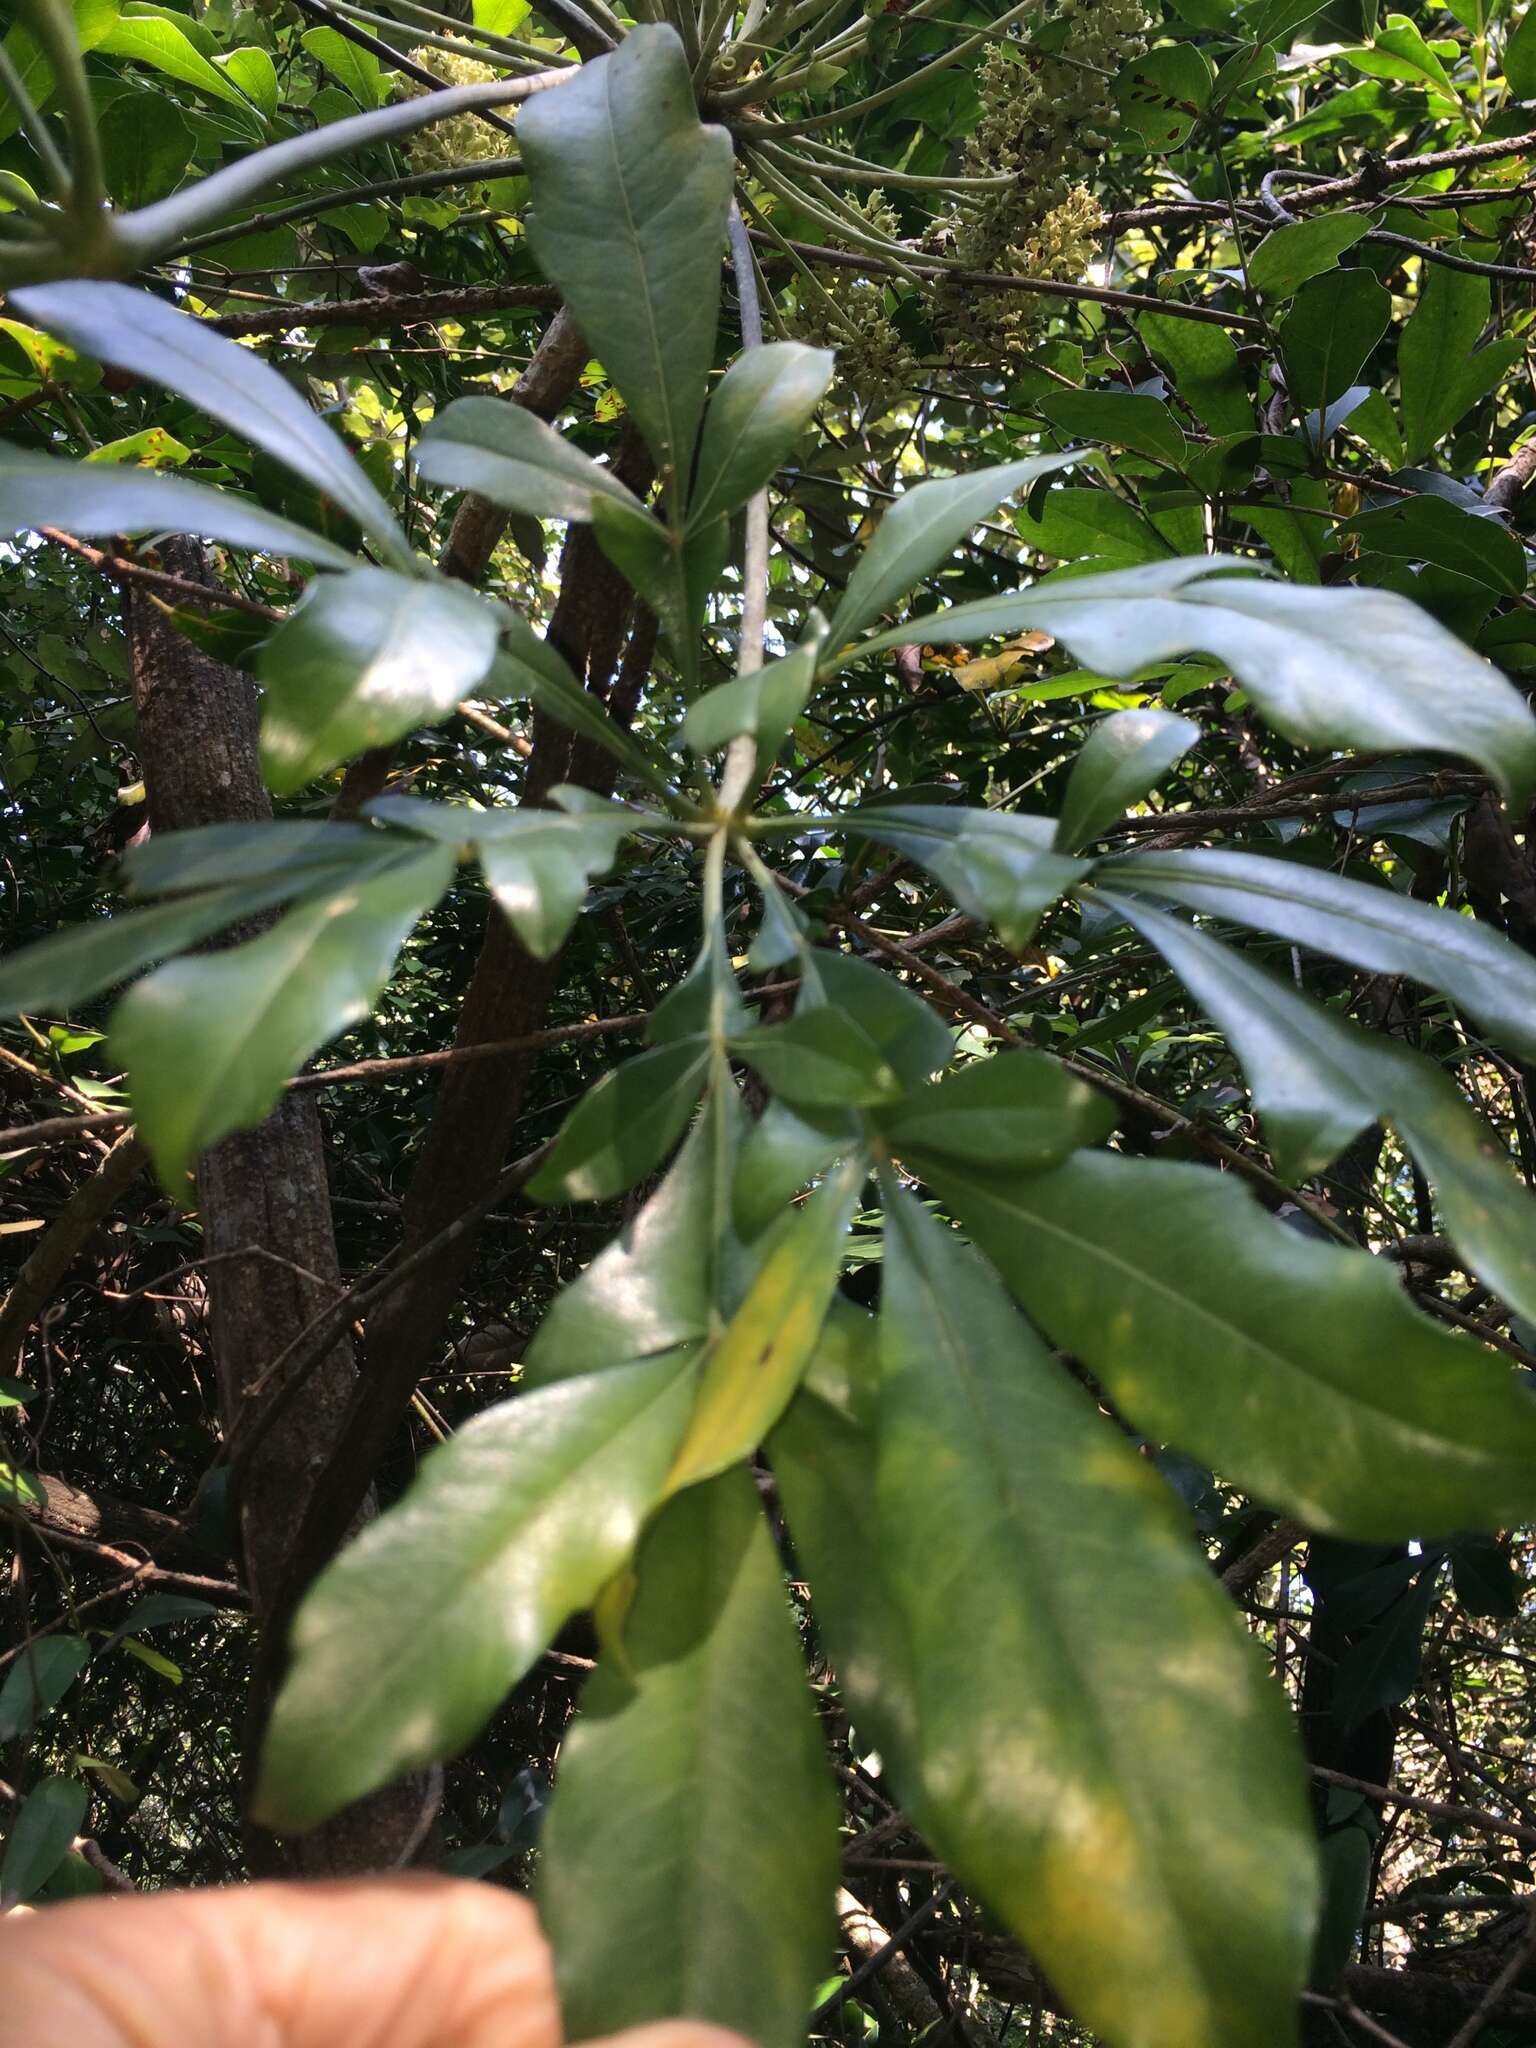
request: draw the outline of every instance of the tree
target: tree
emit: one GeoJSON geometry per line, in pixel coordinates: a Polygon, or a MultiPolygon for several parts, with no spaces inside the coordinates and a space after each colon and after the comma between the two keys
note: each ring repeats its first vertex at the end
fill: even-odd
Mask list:
{"type": "Polygon", "coordinates": [[[1519,1605],[1536,1481],[1532,892],[1522,442],[1520,264],[1526,23],[1471,9],[1447,22],[1187,0],[1162,24],[1134,6],[705,9],[631,22],[594,0],[374,12],[311,0],[264,15],[33,0],[3,43],[7,445],[0,508],[26,576],[7,758],[18,851],[0,990],[24,1117],[7,1137],[25,1257],[1,1315],[15,1568],[0,1733],[18,1752],[1,1886],[8,1898],[256,1868],[371,1869],[420,1857],[537,1886],[573,2038],[684,2010],[762,2041],[982,2026],[1156,2048],[1349,2037],[1519,2041],[1531,2027],[1518,1744],[1531,1725],[1519,1605]],[[837,1903],[851,1975],[827,1981],[837,1903]]]}

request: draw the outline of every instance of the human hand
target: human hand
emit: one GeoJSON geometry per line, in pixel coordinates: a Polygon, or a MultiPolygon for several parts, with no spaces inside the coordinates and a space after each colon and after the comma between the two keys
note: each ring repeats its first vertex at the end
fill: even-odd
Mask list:
{"type": "MultiPolygon", "coordinates": [[[[505,1889],[441,1878],[405,1876],[343,1882],[271,1884],[73,1901],[0,1920],[0,2048],[558,2048],[562,2038],[550,1957],[530,1905],[505,1889]]],[[[745,2048],[735,2034],[695,2023],[669,2022],[614,2036],[610,2048],[745,2048]]]]}

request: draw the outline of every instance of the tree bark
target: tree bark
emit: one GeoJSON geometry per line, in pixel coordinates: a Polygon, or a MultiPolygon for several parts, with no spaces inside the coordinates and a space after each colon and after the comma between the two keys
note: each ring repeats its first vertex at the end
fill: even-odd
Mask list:
{"type": "MultiPolygon", "coordinates": [[[[221,1420],[226,1440],[235,1435],[257,1401],[281,1400],[282,1378],[265,1385],[266,1369],[341,1290],[318,1108],[312,1098],[294,1092],[259,1126],[221,1140],[199,1162],[198,1191],[207,1252],[218,1256],[207,1269],[212,1346],[221,1420]]],[[[152,601],[136,591],[129,598],[134,693],[151,831],[156,833],[271,817],[271,804],[259,771],[257,694],[252,679],[213,660],[179,635],[152,601]]],[[[246,1471],[239,1504],[239,1542],[259,1630],[281,1627],[292,1545],[337,1437],[357,1376],[352,1344],[344,1335],[269,1431],[246,1471]]],[[[406,1786],[364,1803],[280,1854],[252,1837],[253,1861],[316,1874],[389,1868],[399,1861],[416,1832],[421,1788],[406,1786]]],[[[180,537],[161,545],[166,567],[195,580],[207,581],[201,547],[180,537]]],[[[253,1735],[264,1722],[267,1701],[256,1687],[249,1727],[253,1735]]],[[[366,1491],[351,1502],[349,1522],[366,1508],[366,1491]]],[[[271,1669],[271,1659],[258,1653],[258,1669],[271,1669]]]]}

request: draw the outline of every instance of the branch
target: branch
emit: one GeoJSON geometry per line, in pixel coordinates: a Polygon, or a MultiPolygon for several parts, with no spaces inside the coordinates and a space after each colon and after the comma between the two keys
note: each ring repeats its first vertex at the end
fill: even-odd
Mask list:
{"type": "Polygon", "coordinates": [[[34,1320],[47,1305],[71,1265],[122,1194],[146,1165],[148,1154],[131,1131],[118,1138],[91,1178],[78,1187],[21,1269],[0,1310],[0,1362],[15,1356],[34,1320]]]}
{"type": "Polygon", "coordinates": [[[371,328],[402,327],[421,322],[463,318],[524,306],[545,309],[559,306],[558,294],[548,285],[526,283],[492,285],[419,293],[375,295],[339,301],[315,301],[222,316],[206,322],[218,333],[237,338],[283,334],[293,329],[359,325],[371,328]]]}

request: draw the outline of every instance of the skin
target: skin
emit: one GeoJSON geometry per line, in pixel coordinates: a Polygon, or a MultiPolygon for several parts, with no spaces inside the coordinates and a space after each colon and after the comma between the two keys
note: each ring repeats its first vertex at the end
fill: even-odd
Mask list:
{"type": "MultiPolygon", "coordinates": [[[[438,1878],[410,1876],[336,1883],[250,1885],[237,1888],[86,1899],[0,1920],[0,2048],[559,2048],[562,2039],[551,1960],[531,1906],[504,1889],[438,1878]]],[[[736,2035],[703,2024],[668,2022],[614,2036],[603,2048],[746,2048],[736,2035]]]]}

